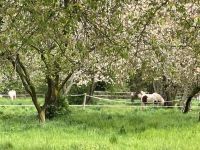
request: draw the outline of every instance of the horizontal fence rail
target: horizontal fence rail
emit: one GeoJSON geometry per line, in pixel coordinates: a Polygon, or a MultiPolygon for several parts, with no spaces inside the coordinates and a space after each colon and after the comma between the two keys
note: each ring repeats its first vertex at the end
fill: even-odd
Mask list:
{"type": "Polygon", "coordinates": [[[94,91],[94,96],[103,97],[109,98],[112,99],[110,98],[114,99],[118,98],[123,99],[131,99],[132,97],[135,93],[136,92],[115,92],[101,91],[94,91]]]}
{"type": "MultiPolygon", "coordinates": [[[[116,92],[100,91],[94,91],[94,96],[102,98],[115,99],[131,99],[135,93],[136,92],[116,92]]],[[[31,96],[28,94],[17,94],[17,97],[20,98],[28,98],[31,96]]],[[[68,97],[84,96],[84,94],[76,94],[72,95],[64,95],[68,97]]],[[[178,100],[182,99],[183,94],[179,94],[181,93],[177,94],[176,99],[180,99],[178,100]]],[[[1,97],[8,98],[9,98],[9,95],[7,94],[0,94],[0,99],[1,97]]],[[[45,97],[45,94],[40,93],[36,95],[39,97],[45,97]]],[[[200,95],[195,95],[195,97],[194,98],[198,100],[200,100],[200,95]]]]}
{"type": "MultiPolygon", "coordinates": [[[[99,97],[98,98],[96,94],[95,96],[88,95],[85,93],[83,94],[66,95],[64,96],[71,97],[83,97],[83,104],[81,105],[68,105],[71,107],[81,107],[85,109],[87,107],[96,107],[113,108],[145,108],[183,108],[183,106],[177,105],[173,106],[169,106],[153,105],[144,105],[146,106],[138,105],[132,105],[135,104],[141,104],[141,101],[135,102],[130,102],[127,100],[116,100],[105,98],[99,97]],[[86,104],[87,100],[89,97],[99,101],[104,101],[112,103],[118,103],[117,105],[99,104],[94,105],[90,105],[86,104]],[[119,105],[119,103],[124,104],[131,104],[129,105],[119,105]]],[[[7,105],[9,104],[4,104],[6,105],[0,105],[0,107],[34,107],[34,105],[13,104],[7,105]]],[[[175,100],[173,101],[164,101],[167,102],[184,102],[180,100],[175,100]]],[[[199,108],[200,106],[198,105],[192,105],[191,108],[199,108]]],[[[149,102],[147,103],[149,104],[153,104],[155,103],[149,102]]]]}
{"type": "Polygon", "coordinates": [[[94,91],[94,94],[127,94],[136,93],[134,92],[116,92],[102,91],[94,91]]]}

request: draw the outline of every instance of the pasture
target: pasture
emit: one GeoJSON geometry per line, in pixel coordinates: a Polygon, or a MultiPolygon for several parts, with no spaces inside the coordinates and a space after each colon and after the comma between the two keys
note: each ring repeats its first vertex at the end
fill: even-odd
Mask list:
{"type": "MultiPolygon", "coordinates": [[[[168,150],[178,149],[183,150],[195,150],[199,149],[200,145],[198,141],[200,137],[200,125],[198,121],[198,111],[194,110],[185,115],[178,109],[148,108],[143,111],[139,109],[135,108],[87,108],[84,110],[81,108],[74,108],[70,107],[71,111],[69,115],[59,117],[52,120],[47,120],[46,125],[40,125],[37,120],[35,108],[33,107],[21,107],[0,107],[0,149],[5,150],[20,150],[25,149],[36,150],[61,150],[65,149],[74,150],[120,150],[122,149],[153,150],[157,149],[168,150]]],[[[1,99],[1,104],[6,101],[1,99]]],[[[29,100],[25,100],[27,104],[29,100]]],[[[18,103],[22,101],[19,99],[18,103]]]]}

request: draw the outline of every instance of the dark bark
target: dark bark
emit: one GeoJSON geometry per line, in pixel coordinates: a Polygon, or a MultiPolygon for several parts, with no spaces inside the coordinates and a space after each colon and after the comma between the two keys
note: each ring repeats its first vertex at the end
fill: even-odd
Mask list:
{"type": "Polygon", "coordinates": [[[152,82],[148,84],[147,87],[147,91],[150,93],[154,93],[154,91],[153,82],[152,82]]]}
{"type": "Polygon", "coordinates": [[[166,76],[163,75],[162,83],[163,89],[162,93],[163,97],[165,100],[166,101],[167,101],[166,105],[168,106],[172,104],[170,103],[171,101],[170,92],[169,94],[168,87],[170,86],[166,77],[166,76]]]}
{"type": "Polygon", "coordinates": [[[166,102],[165,101],[165,106],[172,106],[173,104],[173,100],[176,98],[178,86],[170,81],[170,80],[165,77],[167,76],[163,76],[162,80],[156,81],[155,80],[153,84],[154,90],[154,91],[162,95],[162,96],[166,102]]]}
{"type": "Polygon", "coordinates": [[[199,113],[199,122],[200,120],[200,111],[199,113]]]}
{"type": "Polygon", "coordinates": [[[60,93],[58,85],[59,81],[59,77],[57,74],[56,77],[53,79],[48,76],[46,77],[48,88],[48,89],[45,95],[45,102],[43,106],[43,107],[45,110],[45,112],[46,118],[50,119],[54,117],[56,113],[58,105],[58,101],[59,93],[60,93]]]}
{"type": "MultiPolygon", "coordinates": [[[[69,80],[70,80],[74,80],[69,78],[73,78],[72,75],[73,77],[73,72],[70,72],[65,78],[59,86],[58,89],[59,91],[63,89],[66,84],[69,80]]],[[[72,81],[70,81],[70,82],[71,82],[72,81]]]]}
{"type": "Polygon", "coordinates": [[[133,101],[139,97],[137,96],[140,92],[144,86],[145,84],[143,80],[142,79],[142,72],[141,70],[137,70],[137,73],[135,75],[131,75],[130,78],[129,85],[130,87],[130,91],[134,93],[133,94],[131,97],[131,102],[135,102],[133,101]]]}
{"type": "Polygon", "coordinates": [[[61,92],[62,90],[60,89],[59,82],[59,77],[57,74],[55,78],[52,78],[48,76],[47,75],[46,79],[48,87],[47,91],[45,95],[45,102],[43,106],[44,107],[42,107],[45,112],[45,115],[47,119],[51,119],[55,117],[59,112],[60,110],[58,109],[65,106],[62,106],[62,103],[60,103],[60,98],[61,92]]]}
{"type": "Polygon", "coordinates": [[[183,113],[187,113],[190,109],[190,104],[192,100],[192,99],[200,90],[200,86],[196,87],[190,92],[190,93],[187,97],[187,98],[183,111],[183,113]]]}
{"type": "Polygon", "coordinates": [[[68,7],[67,6],[69,2],[69,0],[64,0],[63,4],[64,2],[64,7],[68,7]]]}
{"type": "MultiPolygon", "coordinates": [[[[91,96],[95,95],[94,94],[94,92],[96,85],[94,78],[95,77],[92,77],[91,82],[89,89],[89,90],[88,94],[91,96]]],[[[86,99],[87,104],[92,103],[92,98],[91,97],[87,97],[87,101],[86,99]]]]}
{"type": "Polygon", "coordinates": [[[138,98],[138,93],[139,95],[140,91],[135,91],[137,92],[132,92],[133,95],[131,95],[131,102],[135,102],[133,101],[138,98]]]}

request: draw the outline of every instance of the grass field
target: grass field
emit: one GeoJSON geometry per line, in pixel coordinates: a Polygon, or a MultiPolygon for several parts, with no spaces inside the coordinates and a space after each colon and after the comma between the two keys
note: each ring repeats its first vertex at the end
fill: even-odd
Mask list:
{"type": "MultiPolygon", "coordinates": [[[[132,149],[141,150],[198,150],[200,147],[199,138],[200,140],[200,124],[198,121],[198,110],[192,111],[187,114],[182,114],[179,109],[167,109],[149,108],[142,111],[140,109],[100,108],[87,108],[84,110],[81,108],[71,108],[71,113],[65,116],[61,116],[53,120],[47,120],[46,125],[39,125],[36,115],[36,110],[32,107],[0,107],[0,150],[80,150],[134,150],[132,149]]],[[[1,104],[4,103],[2,99],[1,104]]]]}

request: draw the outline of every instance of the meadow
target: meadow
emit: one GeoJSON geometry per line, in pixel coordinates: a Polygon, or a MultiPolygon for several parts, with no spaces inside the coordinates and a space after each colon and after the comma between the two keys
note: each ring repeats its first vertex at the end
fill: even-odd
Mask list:
{"type": "MultiPolygon", "coordinates": [[[[142,111],[136,108],[86,108],[84,111],[82,108],[70,107],[70,112],[68,115],[60,116],[52,120],[47,120],[44,125],[39,125],[36,115],[36,111],[34,107],[9,107],[0,107],[0,150],[135,150],[174,150],[198,150],[200,147],[199,138],[200,140],[200,124],[198,121],[198,110],[192,110],[187,114],[183,114],[179,109],[155,108],[147,108],[142,111]]],[[[0,104],[4,104],[5,100],[0,100],[0,104]]],[[[11,102],[5,101],[8,103],[17,103],[17,101],[11,102]]]]}

